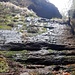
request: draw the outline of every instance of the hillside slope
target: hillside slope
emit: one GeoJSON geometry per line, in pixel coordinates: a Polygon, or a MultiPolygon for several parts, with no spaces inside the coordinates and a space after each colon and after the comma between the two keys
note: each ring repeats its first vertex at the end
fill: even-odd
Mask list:
{"type": "Polygon", "coordinates": [[[56,18],[61,18],[61,15],[58,10],[53,4],[48,2],[45,0],[1,0],[4,1],[9,1],[17,5],[24,7],[28,7],[28,9],[32,9],[38,16],[45,18],[53,18],[58,17],[56,18]]]}
{"type": "Polygon", "coordinates": [[[24,20],[25,16],[36,16],[36,15],[32,10],[31,12],[28,8],[24,7],[21,7],[14,4],[10,2],[0,2],[0,29],[11,29],[15,24],[16,26],[19,21],[20,23],[19,18],[24,25],[24,20]],[[19,17],[16,17],[17,16],[19,17]]]}

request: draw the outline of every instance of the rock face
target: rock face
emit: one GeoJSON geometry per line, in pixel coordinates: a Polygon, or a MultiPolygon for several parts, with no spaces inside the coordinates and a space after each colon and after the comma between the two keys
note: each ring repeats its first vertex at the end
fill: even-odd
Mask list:
{"type": "Polygon", "coordinates": [[[73,31],[69,25],[63,24],[64,25],[57,23],[52,23],[54,24],[49,24],[50,27],[54,27],[51,29],[48,28],[48,32],[44,33],[40,35],[38,35],[35,37],[30,38],[30,39],[32,42],[34,38],[34,42],[35,41],[41,42],[39,41],[47,42],[51,44],[60,45],[65,45],[69,47],[73,47],[74,46],[75,48],[75,45],[74,40],[75,42],[74,38],[75,36],[73,35],[73,31]]]}
{"type": "Polygon", "coordinates": [[[75,49],[75,38],[74,40],[75,36],[74,34],[73,36],[72,30],[70,26],[65,24],[64,25],[57,23],[53,23],[53,26],[50,22],[49,26],[48,30],[46,33],[43,33],[39,35],[32,37],[29,38],[27,42],[28,43],[22,43],[21,36],[17,36],[20,35],[16,32],[8,31],[9,32],[8,36],[6,32],[5,33],[3,32],[2,32],[6,39],[5,43],[6,42],[8,42],[8,44],[1,45],[0,49],[3,50],[25,50],[23,49],[30,50],[39,50],[43,47],[47,47],[47,49],[62,50],[68,50],[75,49]],[[11,37],[10,35],[12,32],[13,36],[11,37]],[[15,37],[15,38],[12,37],[16,36],[15,37]],[[51,29],[49,29],[50,28],[51,26],[51,29]],[[6,35],[4,34],[6,33],[6,35]],[[11,42],[13,43],[10,43],[11,42]]]}
{"type": "MultiPolygon", "coordinates": [[[[66,65],[66,64],[72,64],[75,63],[75,56],[71,55],[72,53],[71,53],[72,51],[67,52],[67,51],[49,51],[49,50],[40,50],[40,51],[34,51],[34,52],[31,52],[28,54],[28,57],[27,60],[25,60],[28,63],[28,62],[31,62],[33,64],[51,65],[51,64],[55,64],[55,65],[64,64],[66,65]],[[67,55],[67,56],[66,56],[67,55]],[[33,63],[32,62],[33,62],[33,63]]],[[[23,60],[24,61],[24,60],[23,60]]]]}
{"type": "Polygon", "coordinates": [[[2,3],[3,1],[6,2],[10,0],[0,0],[2,3]]]}
{"type": "Polygon", "coordinates": [[[14,42],[18,43],[21,43],[22,42],[21,38],[21,34],[19,32],[12,30],[0,30],[0,44],[12,42],[16,43],[14,42]],[[12,35],[13,35],[13,36],[12,37],[12,35]]]}
{"type": "Polygon", "coordinates": [[[48,49],[42,48],[41,50],[37,51],[29,51],[26,53],[21,54],[20,52],[18,55],[18,53],[14,55],[14,53],[12,57],[12,58],[17,61],[23,63],[32,64],[45,65],[53,65],[51,64],[55,65],[59,65],[63,64],[61,65],[74,64],[75,62],[75,55],[74,57],[75,53],[74,50],[60,50],[62,51],[48,49]]]}
{"type": "Polygon", "coordinates": [[[39,16],[45,18],[49,18],[56,17],[61,18],[61,16],[58,10],[53,4],[49,3],[45,0],[21,0],[23,1],[19,0],[14,0],[16,1],[12,0],[14,1],[10,0],[11,2],[16,4],[17,5],[28,7],[31,11],[31,9],[39,16]]]}

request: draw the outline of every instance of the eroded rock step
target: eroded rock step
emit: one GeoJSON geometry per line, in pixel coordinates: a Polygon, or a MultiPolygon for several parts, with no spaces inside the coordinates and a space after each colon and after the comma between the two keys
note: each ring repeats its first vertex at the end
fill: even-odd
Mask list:
{"type": "Polygon", "coordinates": [[[22,54],[19,58],[19,55],[18,55],[13,58],[17,58],[15,60],[20,62],[23,63],[32,64],[45,65],[61,65],[74,64],[75,62],[75,54],[74,56],[75,52],[74,50],[66,50],[68,51],[64,50],[60,51],[54,50],[44,50],[46,49],[42,50],[44,49],[37,51],[30,51],[24,55],[22,57],[22,54]],[[24,57],[25,57],[25,58],[24,59],[24,57]]]}
{"type": "Polygon", "coordinates": [[[60,50],[74,50],[75,48],[74,46],[62,45],[55,44],[51,44],[47,42],[30,42],[26,43],[10,43],[2,45],[0,45],[0,50],[11,50],[15,51],[22,50],[26,50],[35,51],[40,50],[44,47],[48,48],[47,49],[60,50]]]}
{"type": "MultiPolygon", "coordinates": [[[[68,25],[62,24],[64,25],[62,25],[58,23],[52,23],[54,24],[49,23],[49,27],[54,27],[51,29],[48,28],[48,31],[45,33],[43,33],[39,35],[32,37],[31,36],[29,40],[28,38],[27,44],[26,42],[24,43],[22,43],[21,36],[20,34],[19,36],[19,33],[12,31],[7,31],[1,30],[0,32],[5,38],[6,36],[6,41],[9,41],[7,42],[9,43],[5,42],[5,44],[0,44],[0,50],[25,50],[23,49],[32,50],[39,50],[43,47],[45,47],[56,50],[70,50],[75,49],[75,35],[73,35],[71,31],[71,27],[68,25]],[[13,37],[11,36],[13,33],[14,36],[13,37]],[[20,42],[19,42],[15,39],[18,39],[20,42]],[[14,37],[15,35],[15,38],[14,37]]],[[[0,37],[2,38],[1,35],[0,37]]]]}

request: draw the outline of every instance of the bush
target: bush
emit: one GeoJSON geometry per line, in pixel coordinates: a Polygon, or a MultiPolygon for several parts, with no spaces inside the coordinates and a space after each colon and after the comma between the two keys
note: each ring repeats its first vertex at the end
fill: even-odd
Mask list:
{"type": "Polygon", "coordinates": [[[72,75],[75,75],[75,71],[74,72],[73,70],[72,75]]]}
{"type": "Polygon", "coordinates": [[[9,71],[9,67],[7,62],[5,58],[4,57],[0,57],[0,70],[1,74],[3,72],[8,72],[9,71]]]}

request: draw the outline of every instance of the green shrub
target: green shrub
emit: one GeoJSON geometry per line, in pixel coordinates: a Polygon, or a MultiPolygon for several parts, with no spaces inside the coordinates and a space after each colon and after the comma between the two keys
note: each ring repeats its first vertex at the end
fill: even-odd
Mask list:
{"type": "Polygon", "coordinates": [[[3,72],[8,72],[9,71],[9,67],[7,61],[6,63],[6,59],[0,57],[0,70],[1,74],[3,72]]]}
{"type": "Polygon", "coordinates": [[[0,29],[9,30],[11,29],[11,27],[6,25],[0,25],[0,29]]]}
{"type": "Polygon", "coordinates": [[[75,75],[75,71],[74,71],[70,74],[75,75]]]}

